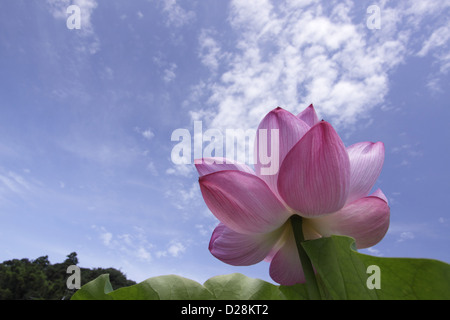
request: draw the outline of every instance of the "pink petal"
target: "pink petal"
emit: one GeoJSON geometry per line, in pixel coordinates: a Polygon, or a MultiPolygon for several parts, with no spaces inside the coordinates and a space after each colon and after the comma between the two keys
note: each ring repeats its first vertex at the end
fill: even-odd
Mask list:
{"type": "Polygon", "coordinates": [[[289,112],[279,107],[267,114],[258,127],[255,143],[255,171],[258,176],[265,181],[276,195],[278,195],[277,187],[277,183],[279,168],[286,155],[290,150],[310,128],[306,123],[299,119],[289,112]],[[278,134],[278,141],[271,141],[272,135],[274,129],[278,134]],[[266,140],[266,143],[259,138],[261,133],[266,140]],[[274,155],[278,155],[277,159],[274,155]],[[274,150],[271,149],[273,145],[274,150]],[[268,157],[268,159],[263,158],[268,157]]]}
{"type": "Polygon", "coordinates": [[[213,256],[226,263],[237,266],[246,266],[255,264],[263,260],[268,254],[278,240],[282,232],[282,227],[270,233],[246,234],[238,233],[220,223],[214,231],[209,244],[209,249],[213,256]]]}
{"type": "Polygon", "coordinates": [[[356,244],[357,248],[366,248],[375,245],[383,238],[387,231],[389,226],[390,210],[389,206],[382,198],[375,196],[369,196],[355,201],[347,205],[339,211],[330,215],[309,220],[310,222],[317,231],[324,236],[329,236],[333,234],[338,235],[344,235],[352,237],[356,240],[356,244]]]}
{"type": "Polygon", "coordinates": [[[314,108],[312,104],[310,104],[307,108],[297,115],[297,117],[303,121],[311,127],[320,122],[314,108]]]}
{"type": "Polygon", "coordinates": [[[220,171],[199,177],[200,188],[206,204],[214,215],[223,223],[228,227],[239,233],[256,233],[269,232],[278,228],[288,219],[291,214],[287,208],[282,204],[270,189],[265,182],[256,176],[245,172],[232,170],[228,171],[220,171]]]}
{"type": "MultiPolygon", "coordinates": [[[[317,239],[322,237],[317,231],[313,229],[313,225],[309,222],[312,219],[303,219],[302,227],[303,233],[305,240],[312,240],[317,239]]],[[[279,241],[272,249],[269,254],[265,257],[264,261],[269,262],[270,262],[282,246],[282,241],[279,241]]],[[[289,223],[290,224],[286,224],[288,228],[292,228],[291,224],[289,223]]]]}
{"type": "Polygon", "coordinates": [[[347,148],[350,161],[350,189],[347,203],[349,203],[360,198],[367,196],[378,178],[381,172],[384,160],[384,144],[381,142],[374,143],[370,142],[360,142],[362,143],[357,143],[347,148]]]}
{"type": "Polygon", "coordinates": [[[388,200],[387,198],[381,190],[382,189],[378,189],[374,191],[370,196],[377,197],[383,200],[388,204],[388,200]]]}
{"type": "Polygon", "coordinates": [[[303,270],[296,245],[292,229],[291,229],[289,223],[289,228],[286,228],[283,236],[285,240],[284,244],[273,257],[270,264],[269,272],[272,279],[276,282],[282,285],[293,285],[299,283],[304,283],[305,281],[303,270]]]}
{"type": "Polygon", "coordinates": [[[195,166],[200,176],[208,174],[219,171],[228,170],[236,170],[246,172],[251,174],[255,174],[252,168],[251,168],[245,164],[240,163],[236,161],[223,158],[219,157],[213,157],[209,158],[203,158],[200,160],[195,160],[195,166]]]}
{"type": "Polygon", "coordinates": [[[291,150],[285,158],[281,166],[278,181],[278,190],[287,205],[296,210],[304,217],[313,217],[334,212],[342,208],[346,201],[349,189],[350,175],[350,166],[348,154],[342,141],[331,125],[325,121],[321,121],[307,132],[303,137],[291,150]]]}

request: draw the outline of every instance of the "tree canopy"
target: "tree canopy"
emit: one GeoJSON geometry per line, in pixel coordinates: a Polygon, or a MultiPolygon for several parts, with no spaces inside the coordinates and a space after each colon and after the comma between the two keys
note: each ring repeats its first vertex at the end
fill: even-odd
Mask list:
{"type": "MultiPolygon", "coordinates": [[[[71,275],[67,273],[67,268],[71,265],[78,265],[77,252],[73,252],[68,255],[65,261],[61,263],[51,264],[46,255],[33,260],[27,258],[8,260],[0,264],[0,300],[52,300],[69,299],[77,289],[67,289],[67,279],[71,275]]],[[[102,274],[109,273],[111,283],[114,289],[135,284],[136,282],[130,280],[119,270],[112,268],[99,268],[89,269],[80,267],[81,281],[82,285],[96,278],[102,274]]]]}

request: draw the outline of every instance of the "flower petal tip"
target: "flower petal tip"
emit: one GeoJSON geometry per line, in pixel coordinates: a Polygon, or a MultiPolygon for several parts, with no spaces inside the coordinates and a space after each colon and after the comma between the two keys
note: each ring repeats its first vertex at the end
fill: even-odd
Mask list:
{"type": "Polygon", "coordinates": [[[306,108],[303,111],[297,115],[297,117],[305,122],[311,127],[319,122],[319,120],[313,104],[311,104],[306,108]]]}
{"type": "Polygon", "coordinates": [[[281,196],[290,207],[300,212],[303,217],[312,217],[334,212],[342,208],[347,199],[350,181],[350,164],[348,154],[342,141],[332,126],[327,121],[322,121],[313,126],[289,152],[281,165],[278,182],[278,189],[281,196]]]}

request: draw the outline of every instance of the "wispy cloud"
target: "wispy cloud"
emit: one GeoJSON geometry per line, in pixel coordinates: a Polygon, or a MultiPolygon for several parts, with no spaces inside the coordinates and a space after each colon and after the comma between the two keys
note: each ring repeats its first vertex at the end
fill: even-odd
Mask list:
{"type": "Polygon", "coordinates": [[[163,11],[167,18],[166,23],[168,26],[181,27],[189,23],[195,19],[195,12],[188,10],[184,9],[176,0],[163,0],[163,11]]]}
{"type": "Polygon", "coordinates": [[[147,140],[150,140],[155,137],[155,133],[153,132],[151,128],[144,129],[138,128],[140,127],[135,127],[135,131],[141,135],[141,136],[147,140]]]}
{"type": "Polygon", "coordinates": [[[173,62],[168,62],[165,57],[161,52],[158,52],[157,54],[153,56],[153,61],[155,65],[159,68],[162,75],[162,80],[167,84],[171,82],[175,79],[177,75],[176,74],[177,64],[173,62]]]}
{"type": "Polygon", "coordinates": [[[111,242],[113,236],[112,233],[108,232],[107,233],[104,229],[100,236],[99,236],[105,246],[110,246],[111,242]]]}
{"type": "Polygon", "coordinates": [[[174,165],[166,170],[166,174],[171,175],[182,177],[191,177],[195,171],[193,165],[189,164],[174,164],[174,165]]]}
{"type": "Polygon", "coordinates": [[[187,212],[191,210],[195,207],[198,207],[202,202],[200,201],[201,197],[199,186],[197,181],[192,183],[187,186],[180,181],[171,184],[170,188],[165,191],[165,197],[169,199],[174,207],[180,210],[187,212]]]}
{"type": "Polygon", "coordinates": [[[158,176],[159,174],[155,164],[153,161],[150,161],[147,165],[146,170],[150,172],[153,176],[158,176]]]}
{"type": "Polygon", "coordinates": [[[0,191],[7,192],[11,192],[17,195],[21,195],[25,192],[30,190],[31,188],[30,184],[28,183],[24,177],[12,171],[7,171],[9,172],[0,172],[0,191]]]}
{"type": "Polygon", "coordinates": [[[409,231],[404,231],[406,232],[401,232],[399,238],[398,237],[397,242],[401,242],[414,239],[415,237],[414,233],[409,231]]]}
{"type": "Polygon", "coordinates": [[[168,68],[164,69],[164,74],[163,79],[165,83],[167,83],[171,82],[176,78],[176,74],[175,71],[177,67],[178,66],[174,63],[171,63],[168,68]]]}
{"type": "MultiPolygon", "coordinates": [[[[80,18],[81,22],[80,29],[74,31],[80,38],[79,46],[76,47],[79,53],[96,54],[100,49],[100,43],[99,39],[95,33],[92,18],[94,11],[98,5],[97,0],[45,0],[49,11],[55,19],[58,19],[62,21],[66,21],[70,15],[67,12],[67,8],[71,5],[77,5],[80,9],[80,18]]],[[[62,27],[66,28],[65,22],[62,27]]]]}
{"type": "Polygon", "coordinates": [[[67,8],[71,5],[75,5],[80,8],[81,28],[82,31],[85,35],[93,32],[93,27],[91,19],[94,11],[98,5],[96,0],[46,0],[47,5],[50,11],[54,18],[66,20],[69,16],[67,12],[67,8]]]}
{"type": "Polygon", "coordinates": [[[10,170],[0,167],[0,206],[11,204],[11,205],[15,206],[19,204],[24,204],[24,202],[32,202],[35,196],[41,193],[43,187],[41,183],[37,180],[31,177],[29,169],[24,169],[22,170],[24,174],[19,173],[14,170],[10,170]]]}
{"type": "Polygon", "coordinates": [[[402,158],[401,159],[399,166],[408,166],[413,162],[413,158],[417,158],[423,156],[423,152],[420,147],[420,143],[415,143],[414,145],[408,144],[404,144],[400,146],[393,147],[391,150],[392,153],[397,155],[402,158]]]}
{"type": "MultiPolygon", "coordinates": [[[[213,107],[217,113],[209,125],[215,128],[242,128],[255,127],[264,115],[273,108],[281,106],[293,112],[298,112],[311,103],[315,105],[320,116],[340,127],[350,127],[359,120],[370,117],[370,111],[382,105],[388,92],[391,72],[412,53],[409,47],[415,31],[419,30],[424,19],[437,15],[439,6],[429,2],[424,7],[412,2],[397,5],[382,3],[381,30],[369,30],[366,25],[367,16],[355,16],[355,5],[351,0],[335,5],[326,5],[311,1],[289,1],[281,4],[266,0],[262,1],[231,1],[228,20],[236,33],[235,50],[228,49],[211,30],[204,30],[199,37],[201,61],[212,71],[210,82],[201,89],[207,93],[206,107],[196,110],[196,116],[213,107]],[[214,74],[220,64],[224,72],[214,74]],[[403,23],[412,20],[410,24],[403,23]]],[[[424,54],[444,38],[442,29],[423,50],[424,54]]]]}
{"type": "Polygon", "coordinates": [[[107,229],[103,226],[92,225],[91,228],[96,231],[101,242],[106,248],[113,250],[124,258],[132,258],[145,261],[151,261],[152,259],[151,249],[155,246],[149,242],[143,230],[138,227],[133,227],[133,233],[125,233],[115,234],[107,229]]]}
{"type": "MultiPolygon", "coordinates": [[[[218,44],[214,44],[215,56],[231,56],[227,70],[219,76],[219,81],[210,87],[211,93],[208,103],[217,107],[218,113],[212,125],[214,127],[255,126],[265,113],[276,106],[281,106],[294,111],[298,111],[312,102],[317,106],[319,112],[342,124],[352,124],[368,110],[380,103],[387,90],[387,77],[385,65],[399,51],[400,43],[370,45],[365,38],[365,30],[349,22],[349,17],[341,10],[328,17],[321,12],[321,5],[314,5],[304,8],[305,3],[290,2],[274,8],[269,0],[252,3],[234,1],[231,5],[230,21],[235,30],[240,30],[240,37],[237,41],[238,51],[226,54],[217,52],[218,44]]],[[[208,41],[213,43],[209,36],[208,41]]]]}
{"type": "Polygon", "coordinates": [[[431,35],[424,43],[421,49],[417,54],[418,56],[422,57],[428,54],[431,50],[444,47],[448,42],[450,39],[450,22],[446,25],[441,27],[434,31],[431,35]]]}
{"type": "Polygon", "coordinates": [[[166,250],[161,250],[156,252],[156,255],[158,258],[170,256],[173,257],[179,257],[186,251],[186,247],[181,242],[174,240],[168,244],[168,245],[166,250]]]}
{"type": "Polygon", "coordinates": [[[450,69],[450,23],[448,20],[444,25],[434,30],[424,42],[421,48],[417,53],[417,57],[424,57],[430,54],[434,59],[434,67],[428,76],[428,78],[426,86],[433,95],[438,95],[443,93],[448,90],[448,83],[441,78],[448,73],[450,69]]]}
{"type": "Polygon", "coordinates": [[[418,144],[417,144],[414,146],[413,146],[409,144],[403,144],[403,145],[396,147],[394,147],[391,149],[393,154],[394,153],[407,154],[411,156],[420,156],[424,153],[418,149],[418,144]]]}
{"type": "Polygon", "coordinates": [[[208,67],[211,72],[215,72],[219,69],[220,61],[224,59],[226,54],[222,50],[220,44],[214,37],[218,33],[213,30],[205,30],[205,29],[201,31],[199,39],[199,56],[202,63],[207,67],[208,67]]]}
{"type": "MultiPolygon", "coordinates": [[[[94,131],[89,133],[71,133],[64,137],[59,137],[55,142],[60,148],[62,150],[69,153],[75,157],[74,160],[78,159],[87,160],[93,163],[96,163],[105,167],[116,166],[129,165],[138,159],[144,157],[141,149],[133,139],[129,137],[119,137],[115,135],[104,134],[99,132],[94,131]]],[[[146,135],[150,138],[151,132],[145,133],[145,131],[140,133],[144,139],[149,139],[144,136],[146,135]]]]}
{"type": "Polygon", "coordinates": [[[391,222],[388,230],[387,235],[395,239],[395,243],[400,243],[410,241],[416,241],[419,239],[431,239],[441,237],[436,231],[435,224],[436,226],[436,221],[426,221],[428,222],[410,223],[391,222]]]}

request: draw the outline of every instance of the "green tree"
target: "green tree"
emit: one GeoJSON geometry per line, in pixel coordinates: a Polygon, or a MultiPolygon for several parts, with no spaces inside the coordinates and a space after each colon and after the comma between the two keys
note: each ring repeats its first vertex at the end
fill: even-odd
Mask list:
{"type": "MultiPolygon", "coordinates": [[[[75,291],[67,289],[66,281],[69,275],[66,268],[71,265],[78,265],[79,261],[76,252],[71,252],[62,263],[51,264],[47,256],[43,256],[31,261],[28,258],[8,260],[0,264],[0,300],[18,300],[41,299],[52,300],[69,299],[75,291]]],[[[106,273],[110,274],[110,280],[114,289],[135,284],[136,282],[130,280],[119,270],[112,268],[96,268],[92,269],[84,268],[80,268],[81,272],[81,283],[82,285],[96,278],[100,275],[106,273]]]]}
{"type": "Polygon", "coordinates": [[[78,263],[77,253],[75,252],[73,252],[68,255],[67,254],[67,258],[64,262],[64,264],[73,265],[77,265],[78,263]]]}
{"type": "Polygon", "coordinates": [[[12,259],[14,260],[9,260],[0,265],[0,288],[3,288],[0,292],[0,299],[41,299],[45,298],[47,286],[47,281],[46,276],[41,266],[33,263],[27,259],[12,259]]]}

